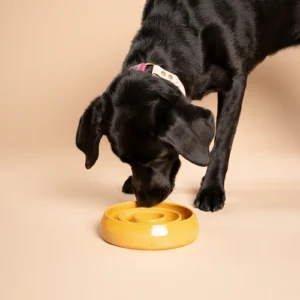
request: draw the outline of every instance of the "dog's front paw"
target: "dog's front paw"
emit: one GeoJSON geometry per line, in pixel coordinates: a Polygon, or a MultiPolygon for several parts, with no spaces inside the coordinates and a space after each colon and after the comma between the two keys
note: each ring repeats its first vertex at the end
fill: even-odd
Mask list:
{"type": "Polygon", "coordinates": [[[132,184],[132,176],[130,176],[125,182],[122,188],[122,192],[126,194],[134,194],[134,192],[132,184]]]}
{"type": "Polygon", "coordinates": [[[209,212],[215,212],[219,210],[223,209],[225,202],[226,196],[225,198],[225,193],[224,189],[218,186],[217,187],[213,187],[200,189],[200,190],[194,202],[195,207],[196,207],[203,211],[209,212]]]}

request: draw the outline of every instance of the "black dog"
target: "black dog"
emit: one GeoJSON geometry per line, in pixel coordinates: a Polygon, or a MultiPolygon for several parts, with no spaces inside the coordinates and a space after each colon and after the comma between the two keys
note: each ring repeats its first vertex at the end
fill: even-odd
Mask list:
{"type": "Polygon", "coordinates": [[[121,72],[113,81],[101,97],[96,98],[88,107],[80,120],[76,139],[77,147],[86,154],[86,168],[91,168],[98,158],[98,149],[101,136],[106,135],[110,141],[113,152],[123,161],[132,167],[132,174],[123,185],[123,192],[135,194],[138,202],[143,206],[152,206],[164,200],[173,190],[176,175],[180,166],[179,155],[200,166],[209,166],[195,201],[195,206],[205,211],[216,211],[223,208],[225,200],[224,184],[232,145],[239,119],[248,75],[254,68],[268,56],[280,50],[300,43],[300,0],[148,0],[144,9],[141,28],[135,37],[121,72]],[[214,119],[210,111],[190,104],[191,100],[199,99],[211,92],[218,92],[218,110],[214,148],[210,155],[209,147],[214,137],[214,119]]]}

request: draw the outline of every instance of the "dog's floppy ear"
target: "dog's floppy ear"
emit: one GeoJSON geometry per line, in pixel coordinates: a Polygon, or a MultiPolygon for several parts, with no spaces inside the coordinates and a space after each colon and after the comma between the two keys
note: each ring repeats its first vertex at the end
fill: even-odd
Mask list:
{"type": "Polygon", "coordinates": [[[181,102],[183,103],[177,104],[175,108],[171,109],[167,118],[167,127],[162,136],[161,135],[162,140],[175,148],[177,152],[190,162],[200,166],[207,166],[211,162],[209,147],[214,136],[214,119],[213,115],[209,110],[187,103],[181,102]]]}
{"type": "Polygon", "coordinates": [[[92,168],[96,162],[98,158],[99,154],[99,144],[101,139],[103,135],[102,124],[102,107],[101,98],[99,97],[92,102],[81,117],[79,123],[76,136],[76,146],[86,155],[86,159],[85,166],[88,169],[92,168]]]}

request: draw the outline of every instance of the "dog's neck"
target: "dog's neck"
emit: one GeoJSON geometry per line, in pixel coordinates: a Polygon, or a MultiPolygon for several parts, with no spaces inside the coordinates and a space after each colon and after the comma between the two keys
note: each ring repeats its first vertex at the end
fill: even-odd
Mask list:
{"type": "Polygon", "coordinates": [[[185,97],[186,93],[185,88],[178,76],[164,69],[158,65],[151,63],[143,63],[136,65],[132,66],[128,69],[133,70],[134,70],[142,72],[146,72],[147,68],[151,68],[152,70],[152,76],[158,77],[168,81],[170,82],[180,90],[185,97]]]}
{"type": "MultiPolygon", "coordinates": [[[[162,46],[151,50],[151,46],[149,44],[148,50],[145,52],[140,49],[131,49],[124,61],[122,67],[122,71],[127,71],[130,67],[144,63],[151,62],[151,63],[160,67],[165,70],[169,73],[176,75],[180,80],[185,89],[185,92],[188,98],[193,92],[194,87],[193,83],[197,75],[194,72],[190,62],[183,59],[178,63],[178,56],[170,57],[173,54],[168,54],[167,50],[162,49],[162,46]]],[[[153,66],[146,67],[146,73],[152,74],[153,66]]]]}

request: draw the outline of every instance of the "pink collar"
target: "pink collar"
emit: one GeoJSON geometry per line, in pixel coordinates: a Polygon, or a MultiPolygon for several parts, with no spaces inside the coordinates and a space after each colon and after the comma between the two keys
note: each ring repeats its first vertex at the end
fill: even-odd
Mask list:
{"type": "Polygon", "coordinates": [[[143,72],[145,72],[147,67],[148,66],[153,64],[146,63],[142,63],[137,65],[136,65],[129,68],[130,69],[137,70],[143,72]]]}
{"type": "Polygon", "coordinates": [[[178,77],[176,75],[169,72],[165,70],[159,66],[151,63],[143,63],[136,65],[129,68],[131,70],[135,70],[143,72],[145,72],[148,66],[153,66],[152,75],[160,77],[172,83],[179,88],[179,89],[186,97],[186,92],[184,87],[182,83],[178,77]]]}

